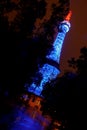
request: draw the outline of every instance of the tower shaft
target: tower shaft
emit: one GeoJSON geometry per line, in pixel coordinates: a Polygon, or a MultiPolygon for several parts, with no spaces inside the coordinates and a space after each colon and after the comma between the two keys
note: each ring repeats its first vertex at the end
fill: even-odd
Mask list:
{"type": "Polygon", "coordinates": [[[58,29],[58,33],[56,38],[54,42],[52,48],[54,49],[50,50],[50,53],[46,55],[46,62],[40,67],[36,73],[35,77],[34,77],[32,82],[29,86],[29,84],[25,84],[25,87],[27,87],[27,90],[30,92],[34,93],[36,95],[40,96],[42,91],[43,91],[43,88],[46,83],[49,82],[54,79],[59,75],[60,71],[58,67],[59,63],[60,57],[62,46],[64,42],[64,38],[65,38],[67,32],[69,31],[70,25],[69,21],[65,20],[59,24],[58,29]],[[40,78],[41,76],[41,80],[40,78]],[[39,80],[39,84],[38,82],[39,80]]]}

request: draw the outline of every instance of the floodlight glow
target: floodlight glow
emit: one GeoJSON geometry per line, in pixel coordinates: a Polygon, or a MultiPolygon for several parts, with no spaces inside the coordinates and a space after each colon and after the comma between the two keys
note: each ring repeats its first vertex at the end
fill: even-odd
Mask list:
{"type": "Polygon", "coordinates": [[[43,66],[39,68],[37,73],[41,75],[42,78],[39,84],[36,83],[36,79],[39,81],[40,80],[38,74],[37,77],[34,77],[32,82],[31,85],[25,84],[25,87],[27,87],[29,92],[31,92],[35,94],[36,95],[41,96],[41,93],[43,90],[44,85],[48,82],[49,82],[54,79],[59,75],[60,71],[57,66],[59,63],[60,57],[62,46],[63,45],[65,36],[68,31],[69,31],[70,25],[69,21],[71,13],[65,18],[65,20],[61,22],[58,28],[58,34],[53,44],[53,48],[47,56],[46,54],[46,58],[48,61],[52,61],[50,62],[45,63],[42,65],[43,66]]]}

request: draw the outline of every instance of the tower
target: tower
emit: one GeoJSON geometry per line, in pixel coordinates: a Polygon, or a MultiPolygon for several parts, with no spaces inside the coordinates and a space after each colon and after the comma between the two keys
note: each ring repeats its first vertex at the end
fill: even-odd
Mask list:
{"type": "Polygon", "coordinates": [[[60,23],[58,27],[58,33],[56,38],[52,46],[53,46],[52,48],[54,49],[50,50],[50,53],[46,55],[45,59],[46,59],[44,64],[40,67],[39,68],[35,75],[35,78],[34,76],[31,84],[25,84],[25,86],[29,92],[30,92],[36,95],[41,96],[41,93],[45,84],[48,82],[49,82],[54,79],[58,76],[60,72],[59,67],[59,63],[60,57],[62,46],[64,42],[64,39],[66,35],[70,28],[70,24],[69,20],[71,16],[71,10],[67,16],[66,16],[65,20],[60,23]],[[39,80],[39,84],[38,82],[39,80]]]}

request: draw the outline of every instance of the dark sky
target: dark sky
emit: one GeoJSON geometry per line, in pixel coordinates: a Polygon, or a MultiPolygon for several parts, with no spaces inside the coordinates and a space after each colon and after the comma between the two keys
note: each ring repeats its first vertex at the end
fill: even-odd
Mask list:
{"type": "MultiPolygon", "coordinates": [[[[67,60],[71,58],[72,57],[77,57],[79,56],[80,48],[86,46],[87,46],[87,16],[86,18],[87,14],[87,0],[74,0],[76,1],[70,0],[71,3],[70,4],[72,12],[71,23],[71,28],[69,32],[67,34],[65,38],[64,44],[62,50],[60,62],[60,67],[61,71],[67,70],[68,69],[67,60]]],[[[56,0],[46,0],[47,2],[47,9],[45,17],[42,17],[44,18],[40,20],[36,20],[36,26],[37,24],[39,25],[44,21],[42,20],[46,18],[49,19],[50,15],[50,7],[52,3],[56,3],[58,1],[56,0]]],[[[8,13],[4,13],[4,16],[8,17],[8,21],[9,23],[13,21],[14,21],[15,18],[18,12],[17,11],[13,9],[12,11],[8,13]]],[[[12,0],[13,1],[17,4],[19,3],[17,2],[21,0],[12,0]]]]}
{"type": "Polygon", "coordinates": [[[71,28],[69,32],[67,33],[64,43],[62,50],[61,58],[60,63],[61,72],[62,71],[67,70],[68,68],[67,64],[67,60],[71,58],[71,57],[75,57],[77,58],[79,56],[80,52],[80,48],[83,48],[81,47],[86,46],[87,48],[87,0],[71,0],[71,4],[70,4],[72,12],[71,23],[71,28]]]}

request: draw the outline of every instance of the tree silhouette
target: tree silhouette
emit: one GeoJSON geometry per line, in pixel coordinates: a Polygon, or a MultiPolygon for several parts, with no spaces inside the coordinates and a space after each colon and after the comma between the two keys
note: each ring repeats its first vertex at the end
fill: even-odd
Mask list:
{"type": "Polygon", "coordinates": [[[81,48],[80,53],[80,55],[78,59],[72,58],[69,60],[68,59],[69,66],[72,66],[70,67],[76,68],[77,72],[76,70],[77,74],[83,75],[82,74],[84,75],[87,74],[87,66],[86,68],[87,64],[87,48],[86,47],[82,47],[84,48],[81,48]]]}
{"type": "Polygon", "coordinates": [[[36,29],[37,27],[36,23],[37,19],[41,20],[45,18],[46,12],[47,2],[44,0],[38,0],[28,1],[30,0],[22,1],[24,0],[18,1],[13,0],[7,1],[9,0],[2,0],[4,1],[0,1],[1,8],[0,9],[0,28],[1,42],[1,48],[0,46],[1,52],[0,50],[1,56],[0,54],[1,60],[1,69],[0,67],[1,73],[1,79],[0,81],[2,85],[1,85],[5,90],[8,89],[12,92],[14,89],[14,92],[20,92],[23,86],[24,88],[24,83],[31,77],[36,70],[38,66],[38,62],[39,62],[43,63],[44,59],[44,55],[46,54],[47,50],[51,45],[53,41],[54,37],[53,36],[55,26],[56,28],[57,23],[61,21],[68,13],[69,9],[69,0],[67,1],[62,1],[56,2],[59,4],[53,4],[52,8],[51,9],[51,15],[49,19],[47,21],[46,19],[40,24],[40,28],[36,29]]]}
{"type": "Polygon", "coordinates": [[[86,124],[85,120],[86,114],[86,100],[87,96],[86,92],[87,88],[87,70],[86,66],[87,62],[87,49],[86,47],[82,47],[84,48],[81,48],[80,55],[78,59],[76,61],[75,58],[72,58],[72,59],[68,61],[70,66],[77,68],[77,69],[76,73],[68,72],[66,73],[61,77],[53,81],[52,82],[51,84],[47,84],[44,89],[43,94],[45,98],[45,100],[46,101],[42,102],[42,108],[43,114],[47,114],[51,116],[53,120],[51,127],[53,128],[53,125],[55,121],[56,120],[60,122],[61,122],[61,127],[64,128],[63,126],[65,126],[65,128],[70,130],[73,129],[86,128],[86,124]]]}

